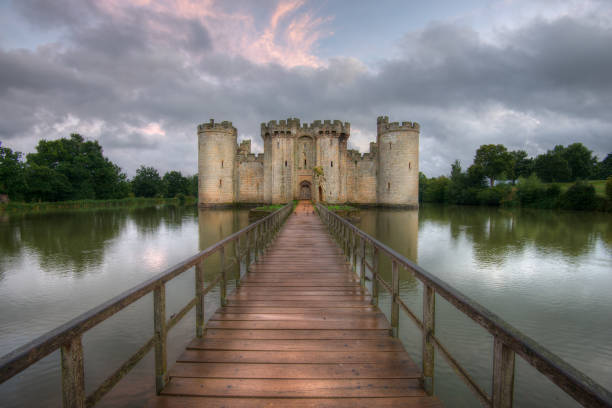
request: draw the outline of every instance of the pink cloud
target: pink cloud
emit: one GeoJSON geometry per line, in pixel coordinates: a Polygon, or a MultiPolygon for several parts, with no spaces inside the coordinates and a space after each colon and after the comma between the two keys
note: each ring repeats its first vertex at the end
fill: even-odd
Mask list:
{"type": "Polygon", "coordinates": [[[176,32],[175,26],[170,29],[163,24],[163,15],[198,21],[209,30],[216,51],[241,56],[253,62],[261,64],[275,63],[288,67],[304,66],[315,67],[321,66],[323,62],[315,55],[315,49],[319,39],[332,34],[323,27],[331,18],[317,17],[313,11],[306,8],[306,0],[282,0],[277,3],[263,29],[257,29],[253,16],[247,11],[228,11],[223,8],[229,4],[214,0],[175,0],[171,1],[155,0],[135,0],[128,2],[121,0],[97,0],[101,10],[116,19],[129,18],[130,14],[145,9],[155,12],[159,17],[154,21],[148,22],[148,28],[159,34],[181,37],[184,33],[176,32]]]}

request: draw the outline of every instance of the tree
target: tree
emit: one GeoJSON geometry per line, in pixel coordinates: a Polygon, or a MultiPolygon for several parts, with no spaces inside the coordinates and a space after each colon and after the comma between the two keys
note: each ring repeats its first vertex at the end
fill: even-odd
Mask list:
{"type": "Polygon", "coordinates": [[[157,170],[152,167],[146,167],[142,165],[136,172],[136,176],[132,179],[132,189],[136,197],[154,197],[162,192],[162,181],[157,170]]]}
{"type": "MultiPolygon", "coordinates": [[[[36,153],[27,154],[26,168],[33,167],[28,173],[30,178],[39,173],[62,185],[61,199],[104,199],[125,197],[128,193],[126,178],[119,167],[103,156],[103,150],[97,141],[85,141],[80,134],[71,134],[69,139],[63,138],[51,141],[41,140],[36,147],[36,153]],[[50,171],[42,169],[44,167],[50,171]]],[[[32,199],[44,199],[35,195],[36,190],[46,197],[53,196],[40,185],[30,193],[32,199]]]]}
{"type": "Polygon", "coordinates": [[[0,143],[0,194],[7,194],[11,200],[18,200],[23,198],[26,189],[25,174],[25,166],[22,160],[22,152],[13,152],[10,148],[2,147],[1,142],[0,143]]]}
{"type": "Polygon", "coordinates": [[[575,180],[579,179],[584,180],[590,178],[593,173],[594,173],[597,160],[593,155],[592,151],[588,150],[582,143],[574,143],[565,148],[560,152],[562,157],[566,160],[570,169],[571,176],[570,180],[575,180]]]}
{"type": "Polygon", "coordinates": [[[162,179],[164,192],[165,197],[173,198],[178,194],[189,195],[189,180],[185,177],[178,171],[171,171],[165,173],[162,179]]]}
{"type": "Polygon", "coordinates": [[[598,162],[595,169],[594,176],[597,179],[602,180],[606,179],[612,175],[612,153],[609,153],[603,161],[598,162]]]}
{"type": "Polygon", "coordinates": [[[527,157],[527,153],[523,150],[518,150],[509,152],[510,158],[511,159],[510,164],[507,175],[509,180],[511,180],[513,186],[519,177],[528,177],[533,171],[533,159],[527,157]]]}
{"type": "Polygon", "coordinates": [[[555,150],[549,151],[545,154],[538,155],[535,160],[534,167],[535,172],[540,179],[545,182],[561,182],[570,180],[571,174],[571,170],[567,161],[562,155],[558,145],[555,150]]]}
{"type": "Polygon", "coordinates": [[[189,177],[189,195],[194,197],[198,197],[198,187],[199,183],[198,178],[198,174],[192,175],[194,176],[189,177]]]}
{"type": "Polygon", "coordinates": [[[503,174],[508,171],[511,160],[511,158],[505,146],[501,145],[487,144],[489,145],[481,145],[476,152],[473,164],[481,166],[485,176],[490,179],[490,187],[494,186],[495,180],[503,174]]]}

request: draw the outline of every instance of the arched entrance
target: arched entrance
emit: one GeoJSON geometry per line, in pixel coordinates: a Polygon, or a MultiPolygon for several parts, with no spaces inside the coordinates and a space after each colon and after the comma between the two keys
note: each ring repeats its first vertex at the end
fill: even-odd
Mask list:
{"type": "Polygon", "coordinates": [[[311,186],[310,182],[306,181],[302,181],[300,184],[300,192],[299,196],[300,200],[310,200],[312,196],[311,191],[311,186]]]}
{"type": "Polygon", "coordinates": [[[321,202],[325,201],[323,199],[323,191],[321,186],[320,185],[318,189],[319,195],[319,201],[321,202]]]}

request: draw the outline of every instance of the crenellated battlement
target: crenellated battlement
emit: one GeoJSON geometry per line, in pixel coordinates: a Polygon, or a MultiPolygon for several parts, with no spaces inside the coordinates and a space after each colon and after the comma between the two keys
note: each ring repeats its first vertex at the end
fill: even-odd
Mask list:
{"type": "Polygon", "coordinates": [[[337,135],[350,135],[350,123],[337,120],[315,120],[310,124],[304,123],[300,125],[300,119],[296,118],[288,118],[290,119],[278,121],[274,120],[261,124],[261,134],[263,138],[267,135],[273,136],[290,135],[301,136],[305,134],[313,136],[326,134],[337,135]]]}
{"type": "Polygon", "coordinates": [[[388,116],[379,116],[377,119],[377,126],[378,134],[390,132],[395,131],[419,131],[420,127],[419,123],[415,122],[405,121],[400,123],[396,122],[389,123],[389,119],[388,116]]]}
{"type": "Polygon", "coordinates": [[[223,121],[219,123],[214,120],[215,119],[210,119],[209,123],[205,123],[198,125],[198,134],[207,131],[213,131],[211,130],[230,133],[237,134],[237,130],[230,121],[223,121]]]}

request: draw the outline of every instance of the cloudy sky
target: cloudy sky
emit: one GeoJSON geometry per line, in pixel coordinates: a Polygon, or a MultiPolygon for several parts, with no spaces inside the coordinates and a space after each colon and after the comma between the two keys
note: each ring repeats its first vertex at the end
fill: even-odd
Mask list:
{"type": "Polygon", "coordinates": [[[388,115],[392,121],[418,121],[421,125],[421,170],[430,176],[448,173],[454,158],[469,166],[479,144],[502,143],[511,149],[524,149],[532,156],[558,145],[581,141],[601,158],[612,151],[612,3],[608,0],[465,0],[435,0],[430,2],[401,0],[356,1],[352,0],[132,0],[0,0],[0,142],[14,149],[30,153],[41,138],[54,139],[76,132],[101,143],[107,156],[131,175],[140,164],[153,165],[162,172],[175,168],[189,174],[196,173],[196,126],[210,118],[233,121],[241,138],[253,138],[254,150],[261,151],[260,122],[297,116],[308,123],[316,119],[338,119],[352,123],[350,146],[364,152],[375,138],[376,116],[388,115]]]}

